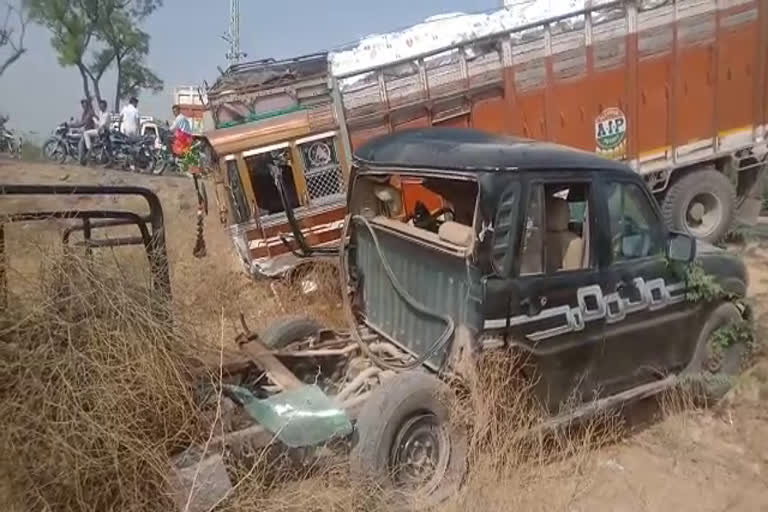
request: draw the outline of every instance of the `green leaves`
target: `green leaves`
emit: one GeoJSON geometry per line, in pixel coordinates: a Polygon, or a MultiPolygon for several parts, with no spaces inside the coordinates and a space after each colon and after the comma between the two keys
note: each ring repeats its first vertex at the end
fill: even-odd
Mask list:
{"type": "Polygon", "coordinates": [[[77,67],[83,77],[83,86],[86,97],[90,97],[89,79],[98,95],[100,79],[111,66],[117,66],[118,81],[115,100],[123,99],[127,94],[137,94],[140,89],[149,89],[155,91],[162,88],[162,81],[142,63],[149,52],[149,35],[140,28],[140,23],[162,4],[162,0],[23,0],[24,7],[33,21],[49,29],[51,33],[51,45],[56,52],[60,65],[77,67]]]}

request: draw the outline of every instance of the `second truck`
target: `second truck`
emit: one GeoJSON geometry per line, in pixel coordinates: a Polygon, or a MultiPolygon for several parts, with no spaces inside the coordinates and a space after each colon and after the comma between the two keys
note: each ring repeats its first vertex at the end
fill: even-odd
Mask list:
{"type": "MultiPolygon", "coordinates": [[[[406,129],[436,126],[473,127],[487,132],[555,142],[624,161],[641,174],[659,202],[666,224],[710,243],[719,240],[738,223],[754,224],[761,208],[760,183],[768,150],[765,138],[768,125],[768,0],[622,0],[589,5],[579,10],[472,37],[460,38],[448,45],[403,53],[403,57],[382,63],[371,57],[369,66],[334,66],[334,56],[323,53],[279,61],[270,59],[232,66],[207,90],[208,105],[217,128],[206,134],[220,161],[216,178],[221,217],[228,225],[243,262],[254,275],[277,275],[293,267],[298,261],[284,235],[293,233],[287,212],[307,243],[318,247],[336,245],[344,222],[346,189],[353,150],[375,136],[406,129]]],[[[413,217],[421,207],[435,213],[444,205],[416,180],[400,183],[406,214],[413,217]]],[[[438,31],[440,19],[429,30],[438,31]]]]}

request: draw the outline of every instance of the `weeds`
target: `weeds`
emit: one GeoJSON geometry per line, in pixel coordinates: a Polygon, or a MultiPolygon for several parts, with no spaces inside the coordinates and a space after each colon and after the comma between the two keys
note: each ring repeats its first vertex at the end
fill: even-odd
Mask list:
{"type": "Polygon", "coordinates": [[[202,370],[190,356],[194,353],[193,341],[175,333],[156,313],[158,306],[143,289],[95,266],[73,258],[51,264],[40,284],[42,301],[30,307],[13,307],[5,311],[0,340],[0,437],[3,455],[2,472],[7,480],[11,499],[26,510],[170,510],[165,483],[171,454],[198,440],[205,430],[190,384],[193,374],[202,370]]]}

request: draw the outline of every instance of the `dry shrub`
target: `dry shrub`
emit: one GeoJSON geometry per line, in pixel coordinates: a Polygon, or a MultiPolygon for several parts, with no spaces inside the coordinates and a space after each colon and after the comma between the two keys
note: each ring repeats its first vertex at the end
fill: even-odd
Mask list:
{"type": "Polygon", "coordinates": [[[0,437],[2,441],[1,472],[8,483],[10,498],[26,510],[84,511],[89,510],[171,510],[172,504],[165,494],[170,455],[207,435],[195,402],[192,373],[200,369],[188,358],[194,349],[193,342],[171,326],[169,307],[129,277],[97,261],[91,263],[72,256],[49,265],[40,280],[40,301],[30,305],[12,301],[0,324],[0,437]]]}
{"type": "Polygon", "coordinates": [[[535,387],[537,383],[529,376],[532,372],[523,371],[530,363],[527,357],[512,351],[485,354],[478,362],[477,370],[464,380],[467,386],[464,392],[460,394],[453,412],[455,420],[461,422],[470,431],[470,469],[465,487],[461,494],[444,506],[441,510],[471,510],[504,511],[520,507],[548,510],[569,504],[590,485],[588,467],[592,462],[595,449],[604,444],[618,439],[622,432],[618,415],[611,412],[601,413],[588,420],[554,429],[541,429],[542,422],[546,420],[546,412],[536,399],[535,387]]]}

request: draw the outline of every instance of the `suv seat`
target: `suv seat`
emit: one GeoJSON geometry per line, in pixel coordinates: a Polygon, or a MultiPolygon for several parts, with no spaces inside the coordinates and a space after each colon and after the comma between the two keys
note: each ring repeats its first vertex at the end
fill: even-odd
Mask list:
{"type": "Polygon", "coordinates": [[[546,220],[547,224],[546,241],[546,258],[547,272],[555,272],[559,270],[570,270],[582,268],[582,262],[584,251],[584,243],[583,239],[568,229],[569,217],[570,217],[568,203],[565,199],[549,196],[546,201],[546,220]]]}

